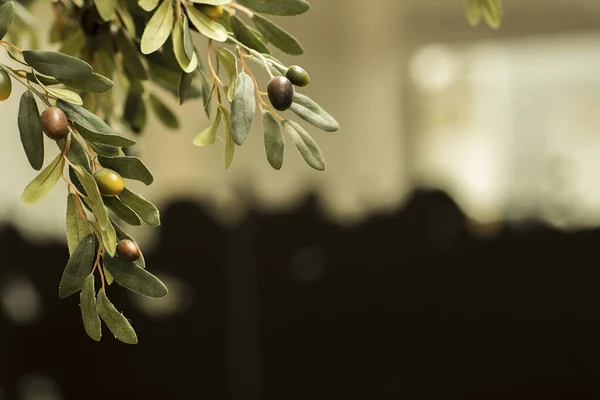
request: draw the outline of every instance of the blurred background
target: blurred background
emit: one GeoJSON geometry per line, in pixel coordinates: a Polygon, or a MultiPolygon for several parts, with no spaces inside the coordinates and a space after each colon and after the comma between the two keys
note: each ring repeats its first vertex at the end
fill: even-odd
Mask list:
{"type": "MultiPolygon", "coordinates": [[[[193,136],[209,124],[198,101],[181,106],[182,127],[179,132],[166,131],[155,118],[140,144],[140,154],[157,178],[153,187],[135,187],[161,208],[163,225],[158,229],[129,228],[144,250],[149,268],[167,282],[171,293],[162,300],[144,300],[113,287],[111,299],[130,318],[141,339],[135,348],[120,344],[106,332],[100,345],[87,338],[81,324],[77,298],[59,301],[56,290],[68,255],[64,237],[65,190],[59,186],[41,204],[26,208],[18,202],[23,188],[35,176],[22,153],[15,119],[21,87],[0,109],[5,125],[0,154],[0,308],[0,400],[139,399],[584,399],[600,398],[600,273],[596,264],[600,232],[600,187],[596,184],[600,163],[600,5],[596,0],[505,0],[506,20],[500,31],[468,27],[460,0],[373,0],[369,1],[313,0],[311,11],[300,17],[275,19],[301,40],[307,53],[299,60],[276,53],[286,64],[298,63],[311,73],[312,83],[305,91],[339,120],[342,129],[334,134],[311,131],[328,159],[325,173],[311,171],[289,142],[283,171],[273,171],[266,161],[259,123],[227,172],[223,169],[222,142],[205,149],[192,146],[193,136]]],[[[47,12],[47,5],[40,4],[37,15],[47,12]]]]}

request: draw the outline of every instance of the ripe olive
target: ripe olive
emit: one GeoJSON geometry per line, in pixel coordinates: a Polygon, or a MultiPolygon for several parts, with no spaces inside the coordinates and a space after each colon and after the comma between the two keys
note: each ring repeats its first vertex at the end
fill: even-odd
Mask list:
{"type": "Polygon", "coordinates": [[[286,74],[286,76],[294,85],[299,87],[303,87],[307,86],[310,82],[310,78],[308,73],[302,68],[298,66],[294,65],[295,66],[290,66],[286,74]]]}
{"type": "Polygon", "coordinates": [[[116,248],[116,252],[119,257],[125,260],[133,262],[137,260],[141,257],[141,252],[137,244],[131,240],[126,239],[119,241],[116,248]]]}
{"type": "Polygon", "coordinates": [[[0,69],[0,101],[3,101],[9,98],[12,90],[12,83],[10,78],[6,71],[4,69],[0,69]]]}
{"type": "Polygon", "coordinates": [[[43,130],[49,138],[55,140],[59,140],[64,138],[68,135],[69,131],[68,121],[66,115],[60,108],[56,107],[49,107],[44,110],[41,115],[41,124],[43,130]]]}
{"type": "Polygon", "coordinates": [[[275,109],[280,111],[284,111],[290,108],[293,102],[294,98],[294,88],[291,81],[285,77],[282,76],[273,78],[269,83],[267,90],[269,99],[271,103],[275,109]]]}
{"type": "Polygon", "coordinates": [[[103,168],[96,171],[93,176],[98,186],[100,192],[103,196],[108,197],[113,197],[117,196],[123,192],[125,185],[123,178],[116,172],[110,169],[103,168]]]}
{"type": "Polygon", "coordinates": [[[216,21],[216,20],[220,19],[223,14],[223,7],[221,6],[217,6],[206,4],[196,4],[195,7],[201,12],[209,18],[216,21]]]}

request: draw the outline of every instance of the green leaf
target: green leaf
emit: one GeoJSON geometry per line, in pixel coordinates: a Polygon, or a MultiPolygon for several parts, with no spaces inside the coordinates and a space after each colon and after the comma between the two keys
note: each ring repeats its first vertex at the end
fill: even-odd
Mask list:
{"type": "Polygon", "coordinates": [[[231,17],[231,24],[233,32],[237,39],[245,45],[259,52],[260,53],[269,54],[269,50],[266,44],[256,30],[245,23],[242,19],[235,15],[231,17]]]}
{"type": "Polygon", "coordinates": [[[117,239],[115,230],[112,224],[109,223],[104,229],[99,227],[96,223],[96,228],[100,233],[100,237],[105,253],[111,256],[114,256],[116,252],[117,239]]]}
{"type": "MultiPolygon", "coordinates": [[[[111,223],[116,231],[116,234],[119,241],[122,240],[127,239],[133,241],[135,241],[133,237],[127,234],[115,221],[111,219],[111,223]]],[[[141,268],[145,268],[145,261],[144,257],[142,253],[139,259],[134,262],[134,264],[141,268]]]]}
{"type": "Polygon", "coordinates": [[[116,157],[125,155],[123,151],[119,147],[110,145],[96,143],[92,142],[87,142],[93,150],[99,155],[110,157],[116,157]]]}
{"type": "Polygon", "coordinates": [[[227,96],[229,101],[232,101],[235,95],[236,84],[238,73],[237,60],[235,55],[228,49],[223,47],[215,48],[215,52],[219,60],[223,66],[230,80],[230,84],[227,90],[227,96]]]}
{"type": "Polygon", "coordinates": [[[218,6],[219,5],[223,5],[231,3],[232,0],[188,0],[192,3],[205,4],[218,6]]]}
{"type": "Polygon", "coordinates": [[[35,70],[45,75],[60,79],[78,79],[83,78],[93,73],[92,67],[87,63],[79,59],[62,53],[51,51],[38,51],[30,50],[28,51],[23,51],[23,56],[26,62],[35,70]]]}
{"type": "Polygon", "coordinates": [[[235,153],[235,145],[231,133],[231,119],[229,111],[226,108],[219,104],[218,107],[222,115],[225,125],[225,134],[226,138],[225,147],[225,156],[224,154],[225,168],[227,169],[231,166],[235,153]]]}
{"type": "Polygon", "coordinates": [[[481,21],[482,15],[480,0],[466,0],[466,13],[467,19],[470,25],[474,27],[479,25],[481,21]]]}
{"type": "Polygon", "coordinates": [[[296,38],[268,19],[258,14],[254,14],[253,20],[256,26],[261,33],[275,46],[286,53],[292,55],[300,55],[304,53],[304,49],[303,48],[296,38]]]}
{"type": "Polygon", "coordinates": [[[173,30],[172,37],[173,51],[179,64],[184,72],[189,73],[193,72],[198,66],[198,60],[196,54],[192,49],[192,55],[188,56],[185,48],[184,37],[184,29],[183,21],[177,21],[173,30]]]}
{"type": "MultiPolygon", "coordinates": [[[[86,150],[81,143],[76,137],[72,137],[72,138],[67,156],[70,161],[74,164],[83,166],[86,170],[90,171],[90,166],[86,150]]],[[[59,148],[63,148],[66,141],[67,140],[63,139],[57,143],[59,144],[59,148]]]]}
{"type": "Polygon", "coordinates": [[[328,132],[334,132],[340,129],[339,123],[319,105],[307,96],[296,92],[294,97],[294,101],[290,109],[292,111],[305,121],[322,130],[328,132]]]}
{"type": "Polygon", "coordinates": [[[28,72],[27,72],[26,76],[28,80],[33,81],[37,81],[46,86],[58,85],[62,83],[60,82],[54,78],[45,76],[38,73],[28,72]]]}
{"type": "MultiPolygon", "coordinates": [[[[78,200],[75,194],[70,193],[67,198],[66,227],[66,235],[69,252],[71,256],[78,245],[90,232],[90,227],[88,222],[82,218],[77,204],[78,200]]],[[[81,211],[83,212],[83,206],[81,211]]]]}
{"type": "Polygon", "coordinates": [[[300,15],[308,11],[310,7],[309,3],[304,0],[238,0],[237,2],[255,11],[271,15],[288,16],[300,15]]]}
{"type": "Polygon", "coordinates": [[[271,112],[264,110],[262,113],[262,118],[264,134],[264,143],[268,162],[274,169],[279,170],[283,167],[285,144],[281,128],[277,120],[271,112]]]}
{"type": "Polygon", "coordinates": [[[23,93],[20,100],[18,116],[17,120],[22,144],[27,157],[30,164],[34,169],[39,171],[42,168],[44,159],[44,149],[43,134],[38,107],[32,92],[28,90],[23,93]]]}
{"type": "Polygon", "coordinates": [[[66,265],[59,285],[59,297],[63,299],[76,293],[82,289],[84,281],[91,272],[97,255],[97,242],[94,234],[89,234],[79,243],[66,265]]]}
{"type": "Polygon", "coordinates": [[[112,157],[99,156],[98,159],[102,166],[113,170],[120,174],[123,178],[137,180],[147,185],[151,185],[155,179],[142,160],[137,157],[132,156],[112,157]]]}
{"type": "Polygon", "coordinates": [[[133,146],[136,142],[129,138],[116,134],[104,121],[94,114],[82,107],[58,100],[57,105],[60,109],[64,111],[68,118],[74,122],[80,134],[85,138],[91,141],[114,146],[125,147],[133,146]]]}
{"type": "Polygon", "coordinates": [[[121,201],[118,197],[105,197],[104,200],[105,205],[121,220],[132,226],[141,226],[141,221],[135,212],[125,205],[121,201]]]}
{"type": "Polygon", "coordinates": [[[21,198],[21,203],[24,205],[32,205],[37,203],[43,199],[52,189],[60,178],[64,163],[61,153],[25,188],[21,198]]]}
{"type": "Polygon", "coordinates": [[[119,31],[116,38],[117,46],[121,54],[122,54],[124,70],[131,81],[142,81],[148,79],[148,74],[144,65],[138,56],[139,52],[123,32],[124,31],[119,31]]]}
{"type": "Polygon", "coordinates": [[[104,21],[110,21],[117,5],[115,0],[94,0],[94,3],[99,14],[104,21]]]}
{"type": "Polygon", "coordinates": [[[86,201],[92,210],[101,229],[105,229],[109,224],[108,215],[96,182],[92,175],[81,166],[74,166],[73,169],[85,191],[87,196],[86,201]]]}
{"type": "Polygon", "coordinates": [[[216,140],[218,129],[222,118],[222,114],[219,108],[215,119],[211,125],[203,131],[198,134],[194,139],[193,144],[200,147],[210,146],[214,144],[216,140]]]}
{"type": "Polygon", "coordinates": [[[224,42],[228,40],[228,33],[226,29],[220,24],[212,20],[206,16],[196,8],[192,6],[187,6],[187,11],[189,19],[202,35],[219,42],[224,42]]]}
{"type": "Polygon", "coordinates": [[[178,91],[178,97],[181,106],[185,101],[189,95],[190,90],[192,86],[194,75],[193,73],[187,73],[182,71],[179,84],[178,91]]]}
{"type": "Polygon", "coordinates": [[[149,54],[159,50],[169,37],[170,34],[173,27],[173,8],[171,0],[164,0],[153,15],[144,30],[141,40],[141,50],[143,54],[149,54]]]}
{"type": "Polygon", "coordinates": [[[132,263],[117,257],[105,257],[104,264],[118,284],[128,289],[133,292],[152,298],[160,298],[168,295],[168,289],[160,280],[145,269],[139,267],[132,263]]]}
{"type": "Polygon", "coordinates": [[[147,122],[147,109],[141,93],[134,91],[129,91],[125,103],[123,116],[124,120],[128,123],[133,132],[139,133],[143,131],[147,122]]]}
{"type": "Polygon", "coordinates": [[[60,99],[66,102],[77,105],[82,105],[83,101],[80,96],[76,93],[67,89],[55,88],[45,87],[46,91],[56,99],[60,99]]]}
{"type": "Polygon", "coordinates": [[[103,93],[109,90],[114,86],[114,82],[104,76],[97,73],[93,73],[87,77],[76,79],[58,79],[58,81],[66,86],[79,90],[87,92],[99,93],[103,93]]]}
{"type": "Polygon", "coordinates": [[[134,193],[126,188],[119,196],[122,202],[134,211],[142,220],[142,221],[151,226],[160,226],[160,214],[157,208],[150,202],[144,199],[141,195],[134,193]]]}
{"type": "Polygon", "coordinates": [[[116,5],[116,10],[120,18],[125,29],[132,36],[136,37],[136,28],[134,20],[132,15],[128,8],[127,0],[119,0],[116,5]]]}
{"type": "Polygon", "coordinates": [[[150,94],[149,99],[153,110],[156,115],[163,124],[167,127],[173,129],[179,129],[179,122],[177,117],[158,97],[153,94],[150,94]]]}
{"type": "Polygon", "coordinates": [[[100,289],[97,296],[97,309],[102,319],[106,324],[109,329],[115,336],[120,341],[127,344],[137,344],[138,340],[137,336],[132,326],[122,313],[118,312],[117,310],[107,297],[104,289],[100,289]]]}
{"type": "Polygon", "coordinates": [[[231,135],[235,143],[240,147],[245,141],[250,131],[256,110],[256,102],[254,90],[254,84],[251,77],[244,72],[238,75],[236,85],[235,93],[231,107],[231,135]]]}
{"type": "Polygon", "coordinates": [[[482,0],[482,9],[483,15],[487,22],[489,26],[495,29],[499,29],[502,23],[503,14],[503,10],[501,0],[482,0]]]}
{"type": "Polygon", "coordinates": [[[195,53],[195,50],[191,30],[189,26],[189,21],[187,15],[183,14],[183,45],[185,53],[188,59],[191,59],[195,53]]]}
{"type": "Polygon", "coordinates": [[[84,281],[82,290],[80,296],[80,300],[82,319],[85,331],[92,339],[98,342],[101,338],[101,324],[96,303],[95,288],[95,283],[93,274],[90,274],[84,281]]]}
{"type": "Polygon", "coordinates": [[[283,121],[283,126],[290,136],[298,150],[307,163],[313,168],[320,171],[325,170],[325,160],[317,144],[311,136],[300,125],[295,122],[290,120],[283,121]]]}
{"type": "Polygon", "coordinates": [[[158,6],[159,0],[138,0],[138,3],[141,8],[145,11],[149,12],[153,10],[158,6]]]}
{"type": "Polygon", "coordinates": [[[6,3],[0,7],[0,40],[5,36],[9,28],[12,23],[15,13],[15,5],[12,1],[6,3]]]}

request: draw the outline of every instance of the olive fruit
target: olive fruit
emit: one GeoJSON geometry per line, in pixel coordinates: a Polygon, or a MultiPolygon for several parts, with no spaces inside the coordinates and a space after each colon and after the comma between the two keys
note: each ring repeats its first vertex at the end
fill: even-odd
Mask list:
{"type": "Polygon", "coordinates": [[[286,74],[286,76],[294,85],[299,87],[303,87],[307,86],[310,82],[310,78],[308,73],[302,68],[294,65],[295,66],[290,66],[286,74]]]}
{"type": "Polygon", "coordinates": [[[100,192],[103,196],[108,197],[113,197],[117,196],[123,192],[125,185],[123,178],[116,172],[110,169],[103,168],[96,171],[93,176],[98,186],[100,192]]]}
{"type": "Polygon", "coordinates": [[[0,101],[3,101],[9,98],[12,90],[12,83],[10,78],[6,71],[4,69],[0,69],[0,101]]]}
{"type": "Polygon", "coordinates": [[[201,12],[205,15],[212,20],[216,21],[216,20],[220,19],[223,14],[223,7],[221,6],[217,6],[206,4],[196,4],[195,7],[201,12]]]}
{"type": "Polygon", "coordinates": [[[55,140],[59,140],[64,138],[68,135],[69,131],[69,127],[67,118],[64,112],[60,108],[56,107],[50,107],[45,109],[42,113],[40,118],[43,131],[44,131],[49,138],[55,140]]]}
{"type": "Polygon", "coordinates": [[[269,83],[267,90],[269,99],[274,108],[279,111],[284,111],[290,108],[293,102],[294,98],[294,88],[291,81],[285,77],[281,76],[273,78],[269,83]]]}
{"type": "Polygon", "coordinates": [[[122,239],[124,240],[119,241],[116,248],[116,252],[120,258],[132,262],[138,260],[141,256],[141,252],[138,246],[134,241],[126,239],[122,239]]]}

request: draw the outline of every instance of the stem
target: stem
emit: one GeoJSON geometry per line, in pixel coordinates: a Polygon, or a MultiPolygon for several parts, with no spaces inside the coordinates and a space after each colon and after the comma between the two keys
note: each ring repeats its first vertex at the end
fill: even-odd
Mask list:
{"type": "Polygon", "coordinates": [[[268,66],[269,63],[276,68],[286,70],[287,67],[265,57],[261,54],[255,50],[245,45],[241,42],[236,39],[232,36],[229,36],[229,39],[236,44],[244,49],[249,52],[249,54],[261,60],[265,66],[267,71],[272,79],[274,77],[268,66]]]}
{"type": "Polygon", "coordinates": [[[182,16],[181,0],[175,0],[176,2],[176,14],[178,21],[181,21],[183,17],[182,16]]]}
{"type": "Polygon", "coordinates": [[[224,86],[223,82],[219,79],[214,69],[211,57],[212,50],[213,46],[213,42],[212,39],[209,39],[208,44],[208,54],[207,58],[208,60],[208,64],[211,76],[215,85],[218,83],[221,87],[225,87],[224,86]]]}
{"type": "Polygon", "coordinates": [[[3,64],[0,64],[0,68],[1,68],[10,75],[17,81],[25,86],[42,100],[46,106],[50,107],[51,103],[48,100],[45,95],[41,93],[36,89],[28,82],[22,80],[23,78],[11,68],[3,64]]]}
{"type": "Polygon", "coordinates": [[[254,13],[249,9],[239,4],[235,3],[229,3],[228,6],[228,8],[233,9],[235,9],[247,15],[249,19],[254,17],[254,13]]]}

